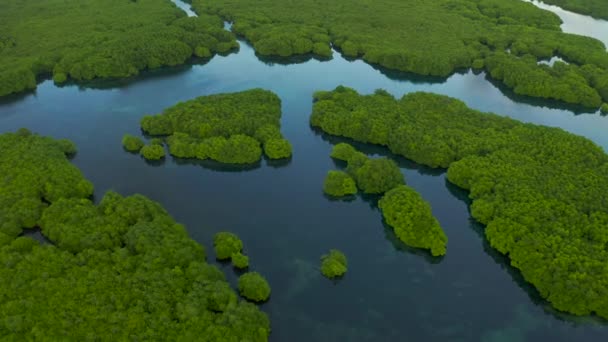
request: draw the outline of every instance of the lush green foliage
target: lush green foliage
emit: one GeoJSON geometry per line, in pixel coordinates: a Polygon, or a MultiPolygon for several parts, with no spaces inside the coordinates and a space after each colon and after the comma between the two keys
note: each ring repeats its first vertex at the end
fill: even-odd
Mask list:
{"type": "Polygon", "coordinates": [[[165,150],[161,145],[155,144],[151,144],[149,145],[143,146],[140,151],[140,154],[147,160],[159,160],[165,157],[165,150]]]}
{"type": "Polygon", "coordinates": [[[602,114],[608,114],[608,103],[604,103],[601,108],[600,110],[602,114]]]}
{"type": "MultiPolygon", "coordinates": [[[[395,162],[387,158],[382,158],[372,159],[360,152],[350,145],[345,143],[340,143],[335,146],[332,151],[331,156],[336,159],[348,161],[346,170],[356,181],[355,193],[357,187],[367,194],[381,194],[391,189],[404,183],[404,178],[395,162]]],[[[344,176],[339,173],[334,173],[331,170],[326,179],[325,188],[331,191],[339,192],[341,183],[345,190],[351,188],[344,176]]]]}
{"type": "Polygon", "coordinates": [[[256,272],[247,272],[239,277],[238,282],[238,288],[241,295],[246,298],[252,301],[259,302],[267,301],[271,293],[271,289],[268,283],[265,278],[256,272]]]}
{"type": "Polygon", "coordinates": [[[386,145],[394,152],[420,163],[435,167],[449,167],[447,176],[449,181],[470,191],[472,216],[487,226],[485,232],[491,245],[510,257],[512,265],[520,269],[524,278],[538,289],[539,293],[558,309],[580,315],[593,312],[608,319],[608,171],[608,157],[602,149],[587,139],[566,132],[560,129],[522,123],[508,118],[472,110],[460,101],[444,96],[425,93],[411,93],[398,100],[383,92],[367,96],[361,96],[351,89],[340,87],[333,91],[315,93],[316,101],[311,119],[312,124],[331,134],[346,136],[360,141],[386,145]]]}
{"type": "Polygon", "coordinates": [[[591,16],[596,18],[600,18],[608,20],[608,2],[604,0],[542,0],[544,3],[556,5],[570,11],[579,13],[591,16]]]}
{"type": "Polygon", "coordinates": [[[341,171],[330,170],[327,175],[325,179],[323,189],[325,193],[331,196],[340,197],[349,195],[353,195],[357,193],[357,189],[355,181],[346,173],[341,171]]]}
{"type": "Polygon", "coordinates": [[[134,76],[141,70],[182,64],[194,55],[207,57],[216,52],[226,52],[239,46],[233,34],[223,29],[221,20],[216,16],[207,15],[187,18],[185,13],[166,0],[45,0],[35,1],[5,0],[0,3],[0,91],[0,96],[35,88],[37,76],[53,73],[54,81],[61,83],[70,78],[77,80],[89,80],[95,78],[113,78],[134,76]]]}
{"type": "Polygon", "coordinates": [[[351,145],[346,143],[339,143],[334,146],[330,155],[333,158],[339,160],[348,162],[348,161],[354,154],[359,152],[351,145]]]}
{"type": "Polygon", "coordinates": [[[446,254],[447,237],[441,228],[438,221],[432,214],[430,205],[413,189],[405,185],[401,185],[387,192],[377,205],[382,210],[383,216],[387,224],[393,228],[397,237],[406,244],[413,247],[419,248],[430,249],[432,256],[441,256],[446,254]]]}
{"type": "Polygon", "coordinates": [[[0,211],[2,226],[0,237],[0,336],[9,341],[48,340],[71,340],[76,341],[97,340],[186,341],[199,340],[201,336],[210,341],[267,341],[270,330],[268,317],[252,304],[239,300],[221,271],[205,262],[205,252],[199,244],[189,238],[183,226],[176,223],[159,204],[139,195],[124,198],[115,192],[108,192],[97,206],[87,199],[92,194],[92,185],[64,158],[65,146],[73,150],[73,145],[37,136],[23,130],[16,134],[0,134],[0,170],[5,180],[0,185],[0,211]],[[53,244],[41,245],[33,239],[22,237],[6,230],[10,223],[18,227],[37,225],[53,244]]]}
{"type": "Polygon", "coordinates": [[[214,237],[214,247],[217,260],[223,260],[231,258],[235,254],[240,253],[243,247],[243,243],[238,236],[232,233],[228,232],[217,232],[214,237]]]}
{"type": "Polygon", "coordinates": [[[328,1],[304,0],[297,1],[259,0],[194,0],[192,5],[202,13],[216,14],[234,23],[233,31],[247,38],[259,54],[285,56],[314,52],[321,55],[330,55],[329,44],[339,48],[346,57],[359,57],[368,62],[389,68],[425,75],[447,76],[460,68],[485,68],[495,78],[502,81],[519,94],[554,99],[598,108],[601,100],[608,101],[608,54],[602,43],[591,38],[563,33],[560,29],[560,19],[554,14],[522,1],[486,0],[435,0],[431,1],[409,0],[340,0],[328,1]],[[570,62],[569,66],[560,65],[553,68],[535,62],[556,55],[570,62]],[[593,68],[601,71],[592,77],[584,68],[593,68]]]}
{"type": "Polygon", "coordinates": [[[272,92],[260,89],[252,89],[242,92],[204,96],[181,103],[167,109],[162,114],[142,117],[141,126],[144,131],[153,135],[170,135],[167,139],[170,153],[176,157],[185,158],[212,159],[223,163],[240,164],[254,163],[260,159],[262,154],[261,143],[265,152],[270,159],[286,158],[291,156],[291,144],[281,136],[280,125],[281,108],[280,99],[272,92]]]}
{"type": "Polygon", "coordinates": [[[321,257],[321,271],[324,276],[331,279],[343,276],[347,271],[347,259],[345,255],[340,251],[335,249],[331,249],[329,253],[321,257]]]}
{"type": "Polygon", "coordinates": [[[286,139],[281,138],[277,139],[271,139],[267,140],[264,144],[264,153],[271,159],[280,159],[289,158],[292,153],[292,147],[290,143],[286,139]]]}
{"type": "Polygon", "coordinates": [[[57,140],[32,134],[27,129],[22,129],[15,133],[0,134],[0,173],[2,177],[0,181],[0,240],[4,241],[8,238],[13,238],[20,234],[23,228],[32,228],[38,225],[42,212],[46,208],[48,203],[53,203],[62,198],[86,198],[92,195],[94,186],[82,176],[79,170],[69,163],[65,155],[75,153],[75,146],[68,140],[57,140]]]}
{"type": "Polygon", "coordinates": [[[139,153],[142,148],[145,144],[141,138],[128,134],[127,134],[123,136],[122,143],[123,146],[127,151],[139,153]]]}
{"type": "Polygon", "coordinates": [[[244,256],[241,252],[237,252],[239,253],[232,254],[231,259],[232,262],[234,267],[240,269],[244,269],[248,267],[249,265],[249,257],[245,255],[244,256]]]}

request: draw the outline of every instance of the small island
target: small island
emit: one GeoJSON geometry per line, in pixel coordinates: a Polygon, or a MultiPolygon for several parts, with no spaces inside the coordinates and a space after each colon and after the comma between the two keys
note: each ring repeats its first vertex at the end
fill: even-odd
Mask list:
{"type": "Polygon", "coordinates": [[[263,276],[256,272],[247,272],[239,277],[238,282],[238,288],[241,295],[245,298],[254,302],[263,302],[268,300],[271,293],[271,289],[267,281],[263,276]]]}
{"type": "Polygon", "coordinates": [[[330,279],[338,278],[343,276],[347,272],[347,268],[348,264],[346,256],[340,251],[335,249],[331,249],[328,254],[323,255],[321,258],[321,273],[326,277],[330,279]]]}
{"type": "Polygon", "coordinates": [[[270,159],[283,159],[291,157],[292,149],[291,145],[282,135],[280,131],[281,103],[279,98],[272,92],[260,89],[253,89],[229,94],[219,94],[199,97],[195,99],[177,104],[154,116],[144,116],[141,121],[141,129],[148,134],[155,136],[167,136],[166,140],[171,155],[180,158],[194,158],[202,160],[209,159],[228,164],[251,164],[259,161],[263,153],[270,159]]]}

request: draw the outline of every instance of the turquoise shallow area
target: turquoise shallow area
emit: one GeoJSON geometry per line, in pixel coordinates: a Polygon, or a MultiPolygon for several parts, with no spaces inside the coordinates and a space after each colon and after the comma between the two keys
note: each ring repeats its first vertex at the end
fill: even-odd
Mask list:
{"type": "MultiPolygon", "coordinates": [[[[110,188],[124,194],[141,193],[160,202],[180,222],[185,224],[192,237],[210,248],[214,232],[230,229],[242,238],[253,269],[267,276],[273,290],[271,300],[262,307],[271,317],[274,341],[608,341],[608,323],[592,318],[578,318],[554,312],[521,277],[508,260],[490,248],[483,237],[483,228],[470,219],[466,193],[447,183],[444,172],[427,168],[394,156],[410,184],[428,201],[449,238],[448,253],[443,259],[430,258],[429,254],[403,246],[383,223],[374,197],[358,197],[352,202],[334,202],[323,196],[322,183],[327,170],[341,168],[328,157],[333,144],[342,141],[311,130],[308,123],[314,90],[330,90],[342,84],[368,94],[381,87],[398,96],[415,91],[431,91],[459,98],[475,109],[507,115],[520,120],[559,127],[588,138],[608,149],[608,118],[549,102],[517,96],[487,80],[485,75],[464,71],[442,80],[386,71],[358,61],[347,61],[335,52],[332,61],[259,59],[244,41],[238,53],[181,67],[150,72],[135,79],[117,82],[101,82],[57,87],[50,81],[42,82],[36,92],[0,101],[0,132],[26,127],[41,134],[72,139],[80,149],[73,161],[96,186],[96,199],[110,188]],[[262,162],[245,169],[228,167],[213,163],[168,158],[162,163],[152,164],[122,150],[121,139],[124,133],[140,135],[139,120],[143,115],[157,113],[174,103],[202,95],[243,90],[258,86],[275,92],[282,98],[284,135],[294,144],[293,160],[281,163],[262,162]],[[346,277],[335,283],[320,276],[318,258],[331,248],[341,249],[349,258],[349,270],[346,277]]],[[[356,145],[369,155],[387,155],[385,148],[356,145]]],[[[234,284],[237,276],[228,265],[222,265],[234,284]]]]}

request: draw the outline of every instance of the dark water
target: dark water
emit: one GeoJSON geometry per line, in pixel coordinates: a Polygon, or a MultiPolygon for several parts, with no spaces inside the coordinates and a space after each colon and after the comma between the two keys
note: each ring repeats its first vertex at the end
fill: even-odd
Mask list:
{"type": "MultiPolygon", "coordinates": [[[[249,46],[242,44],[240,53],[213,59],[205,65],[194,65],[152,72],[133,80],[57,87],[50,81],[43,82],[35,93],[11,98],[0,103],[0,132],[25,127],[45,135],[72,139],[80,149],[73,161],[96,186],[96,199],[111,188],[123,194],[141,193],[160,202],[180,222],[185,224],[192,237],[210,248],[214,232],[230,229],[242,237],[253,269],[267,276],[273,290],[271,300],[262,307],[272,317],[272,341],[607,341],[608,323],[591,318],[576,318],[554,312],[504,259],[486,244],[482,228],[470,219],[466,193],[446,183],[444,172],[422,167],[397,157],[407,181],[429,201],[449,239],[448,254],[442,259],[433,259],[426,253],[407,248],[384,226],[374,198],[358,198],[351,202],[330,201],[323,196],[322,185],[326,172],[337,167],[328,156],[334,143],[341,141],[315,132],[308,125],[312,92],[347,85],[367,94],[380,87],[398,96],[411,91],[431,91],[460,98],[473,108],[505,114],[521,120],[561,127],[608,147],[608,119],[595,113],[574,114],[577,108],[564,109],[552,103],[518,97],[502,91],[481,75],[465,72],[446,79],[429,79],[378,70],[360,61],[346,61],[335,53],[332,61],[311,60],[288,66],[280,61],[260,61],[249,46]],[[258,86],[276,92],[283,101],[283,132],[295,147],[292,161],[272,166],[264,161],[248,170],[229,169],[218,164],[176,160],[171,157],[159,165],[149,165],[138,156],[122,151],[121,138],[124,133],[140,134],[138,120],[145,114],[156,113],[171,105],[201,95],[242,90],[258,86]],[[342,249],[349,258],[349,270],[345,278],[335,283],[320,276],[318,269],[320,255],[332,248],[342,249]]],[[[369,155],[386,154],[386,149],[360,145],[369,155]]],[[[236,276],[229,265],[221,265],[234,283],[236,276]]]]}

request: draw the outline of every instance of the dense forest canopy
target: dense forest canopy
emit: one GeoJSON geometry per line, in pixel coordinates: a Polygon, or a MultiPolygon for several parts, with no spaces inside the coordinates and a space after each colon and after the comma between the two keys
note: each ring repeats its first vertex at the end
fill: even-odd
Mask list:
{"type": "Polygon", "coordinates": [[[43,340],[146,340],[194,341],[204,336],[207,341],[266,341],[270,332],[269,319],[255,305],[240,300],[219,269],[205,262],[205,252],[199,244],[189,238],[183,226],[176,223],[159,204],[139,195],[125,197],[109,191],[97,206],[88,199],[93,188],[63,154],[74,149],[71,144],[22,131],[0,135],[0,171],[4,178],[0,186],[0,217],[3,224],[0,234],[0,336],[10,341],[43,340]],[[39,227],[52,244],[41,244],[30,238],[17,236],[16,227],[39,227]]]}
{"type": "Polygon", "coordinates": [[[608,20],[608,1],[604,0],[542,0],[542,2],[549,4],[556,5],[565,9],[571,11],[594,17],[603,19],[608,20]]]}
{"type": "Polygon", "coordinates": [[[591,141],[556,128],[527,124],[489,113],[482,113],[468,108],[463,102],[445,96],[427,93],[411,93],[398,100],[381,89],[372,95],[362,96],[350,88],[339,87],[332,91],[315,93],[311,124],[330,134],[348,137],[363,142],[385,145],[393,152],[428,166],[448,168],[447,176],[449,181],[470,191],[472,217],[486,225],[485,234],[492,247],[509,256],[512,265],[520,270],[524,278],[538,289],[540,294],[558,309],[579,315],[594,313],[608,319],[608,176],[608,155],[591,141]]]}
{"type": "Polygon", "coordinates": [[[209,57],[216,52],[226,52],[239,46],[233,34],[224,30],[220,19],[215,16],[186,17],[185,13],[168,0],[41,0],[37,1],[3,0],[0,4],[0,96],[35,88],[37,76],[51,74],[59,84],[69,78],[77,80],[88,80],[94,78],[113,78],[134,76],[141,70],[181,64],[193,56],[209,57]]]}
{"type": "Polygon", "coordinates": [[[249,40],[259,54],[287,56],[309,53],[330,55],[330,43],[348,57],[359,57],[370,63],[381,65],[388,68],[428,75],[446,76],[461,68],[477,67],[483,68],[518,94],[551,99],[597,108],[604,102],[608,102],[608,54],[604,45],[595,39],[563,33],[560,29],[561,20],[554,14],[522,1],[484,0],[437,0],[431,1],[409,0],[345,0],[329,1],[307,0],[290,1],[266,0],[194,0],[193,5],[199,13],[217,14],[233,23],[233,31],[249,40]],[[553,67],[536,62],[558,55],[569,62],[553,67]]]}
{"type": "Polygon", "coordinates": [[[270,91],[259,89],[252,89],[241,92],[203,96],[185,102],[181,102],[165,110],[160,114],[152,116],[144,116],[141,121],[141,127],[147,134],[168,136],[167,141],[170,153],[174,156],[182,158],[212,159],[223,163],[238,164],[256,163],[262,155],[262,150],[271,159],[283,159],[291,156],[291,145],[280,133],[281,102],[277,95],[270,91]]]}

